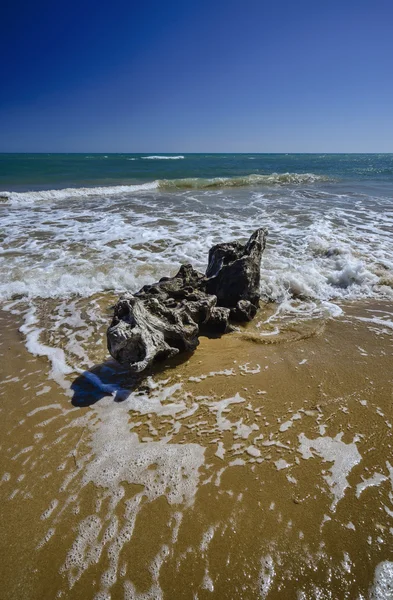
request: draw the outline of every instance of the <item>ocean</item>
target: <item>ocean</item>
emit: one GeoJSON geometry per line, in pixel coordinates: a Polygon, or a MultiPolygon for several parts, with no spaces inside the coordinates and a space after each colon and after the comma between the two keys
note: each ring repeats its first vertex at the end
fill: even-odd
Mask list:
{"type": "Polygon", "coordinates": [[[392,352],[393,341],[393,154],[151,154],[0,154],[0,374],[1,418],[0,492],[5,526],[1,553],[2,579],[9,583],[5,598],[186,599],[222,598],[389,599],[393,582],[392,352]],[[253,322],[222,338],[202,338],[196,353],[168,361],[140,382],[109,357],[104,339],[118,295],[175,273],[183,262],[205,271],[209,247],[222,241],[245,240],[260,226],[269,229],[261,270],[261,306],[253,322]]]}
{"type": "Polygon", "coordinates": [[[104,290],[135,290],[148,281],[172,273],[181,262],[190,262],[202,269],[206,266],[207,250],[212,244],[231,239],[245,240],[254,229],[264,225],[270,230],[262,275],[262,296],[268,300],[293,303],[293,298],[321,304],[339,299],[356,299],[370,297],[392,297],[393,242],[391,232],[393,221],[392,199],[393,155],[81,155],[28,155],[0,155],[0,188],[2,225],[0,280],[0,298],[10,298],[16,294],[37,297],[59,296],[75,293],[87,295],[104,290]]]}

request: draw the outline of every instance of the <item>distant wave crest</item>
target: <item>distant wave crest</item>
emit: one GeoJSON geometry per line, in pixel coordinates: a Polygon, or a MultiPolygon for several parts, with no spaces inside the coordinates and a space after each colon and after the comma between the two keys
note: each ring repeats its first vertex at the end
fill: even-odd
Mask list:
{"type": "Polygon", "coordinates": [[[141,157],[142,159],[157,160],[176,160],[182,159],[186,158],[182,155],[173,156],[157,155],[153,155],[151,156],[145,156],[141,157]]]}
{"type": "Polygon", "coordinates": [[[0,202],[6,202],[17,203],[41,201],[54,201],[74,197],[87,197],[100,196],[104,197],[163,189],[210,189],[251,186],[304,184],[330,180],[327,177],[310,173],[284,173],[267,175],[254,174],[242,176],[206,178],[195,178],[165,179],[139,184],[95,187],[69,188],[57,190],[48,190],[25,192],[0,192],[0,202]]]}

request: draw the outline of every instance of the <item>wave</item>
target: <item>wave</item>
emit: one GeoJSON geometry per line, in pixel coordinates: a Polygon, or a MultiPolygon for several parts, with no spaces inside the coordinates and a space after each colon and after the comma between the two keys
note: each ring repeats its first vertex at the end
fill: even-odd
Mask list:
{"type": "Polygon", "coordinates": [[[203,178],[188,178],[168,180],[159,180],[159,188],[203,189],[233,187],[241,187],[261,185],[275,185],[298,184],[311,183],[319,181],[328,181],[329,177],[308,173],[274,173],[269,175],[253,174],[243,176],[227,177],[203,178]]]}
{"type": "Polygon", "coordinates": [[[148,191],[156,189],[160,186],[158,181],[148,182],[148,183],[133,185],[124,185],[84,188],[68,188],[56,190],[47,190],[27,192],[0,192],[0,201],[11,201],[11,203],[28,202],[30,203],[41,200],[60,200],[75,197],[111,196],[120,195],[124,193],[128,194],[143,191],[148,191]]]}
{"type": "Polygon", "coordinates": [[[153,156],[145,156],[141,157],[142,159],[157,160],[174,160],[182,159],[186,158],[182,155],[175,156],[155,155],[151,155],[153,156]]]}
{"type": "Polygon", "coordinates": [[[141,184],[93,187],[71,188],[25,192],[0,192],[0,203],[9,201],[13,203],[26,202],[61,200],[68,198],[102,196],[104,197],[163,189],[212,189],[232,187],[242,187],[264,185],[280,185],[303,184],[318,182],[329,181],[329,177],[308,173],[285,173],[279,174],[275,173],[270,175],[251,174],[243,176],[206,178],[186,178],[157,180],[141,184]]]}

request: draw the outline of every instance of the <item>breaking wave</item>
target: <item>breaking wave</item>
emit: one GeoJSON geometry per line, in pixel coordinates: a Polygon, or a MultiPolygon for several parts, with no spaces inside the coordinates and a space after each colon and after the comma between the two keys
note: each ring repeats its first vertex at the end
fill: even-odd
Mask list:
{"type": "Polygon", "coordinates": [[[54,190],[49,190],[22,192],[0,192],[0,201],[23,202],[32,202],[42,200],[54,201],[68,198],[102,196],[106,197],[124,194],[132,194],[136,192],[153,190],[159,187],[159,181],[155,181],[147,183],[134,185],[128,185],[106,186],[86,188],[87,187],[75,188],[69,188],[54,190]]]}
{"type": "Polygon", "coordinates": [[[150,191],[158,189],[212,189],[237,187],[306,184],[317,182],[329,181],[328,177],[309,173],[285,173],[279,174],[275,173],[268,175],[252,174],[248,175],[231,177],[197,178],[164,179],[140,184],[92,187],[70,188],[51,190],[20,192],[0,192],[0,202],[32,202],[42,200],[55,201],[73,197],[112,196],[150,191]]]}
{"type": "Polygon", "coordinates": [[[309,173],[274,173],[269,175],[253,174],[241,176],[229,177],[199,178],[188,178],[168,180],[162,180],[158,183],[160,188],[170,188],[172,187],[186,189],[203,189],[229,187],[239,187],[263,185],[280,185],[297,184],[312,183],[320,181],[329,181],[328,177],[309,173]]]}

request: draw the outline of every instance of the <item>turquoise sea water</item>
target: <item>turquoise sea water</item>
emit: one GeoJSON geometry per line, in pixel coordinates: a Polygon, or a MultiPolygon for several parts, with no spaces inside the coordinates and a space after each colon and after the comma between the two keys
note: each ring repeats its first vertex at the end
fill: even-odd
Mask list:
{"type": "Polygon", "coordinates": [[[269,233],[261,275],[261,293],[263,298],[277,303],[279,316],[291,314],[313,314],[322,310],[337,311],[336,303],[369,298],[393,298],[393,155],[269,154],[188,154],[184,155],[80,154],[2,154],[0,158],[0,300],[20,296],[30,298],[84,296],[108,291],[135,291],[145,284],[174,273],[181,263],[191,263],[202,271],[206,266],[208,250],[213,244],[233,239],[246,240],[257,227],[268,227],[269,233]]]}
{"type": "Polygon", "coordinates": [[[124,154],[0,154],[0,191],[20,191],[77,187],[109,186],[140,183],[165,179],[238,177],[252,174],[261,175],[270,175],[274,173],[311,173],[332,178],[337,178],[354,183],[373,181],[380,185],[393,183],[393,154],[188,154],[182,155],[124,154]]]}

